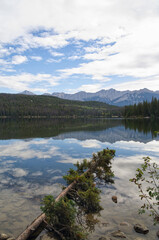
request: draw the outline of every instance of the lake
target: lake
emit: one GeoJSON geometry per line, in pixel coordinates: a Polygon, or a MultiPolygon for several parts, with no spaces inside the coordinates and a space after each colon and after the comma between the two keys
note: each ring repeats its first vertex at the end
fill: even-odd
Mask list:
{"type": "Polygon", "coordinates": [[[101,202],[104,209],[99,217],[100,223],[95,226],[95,230],[90,235],[89,239],[98,239],[110,232],[120,229],[126,233],[128,239],[134,239],[141,236],[133,231],[133,226],[136,223],[143,223],[148,226],[150,231],[148,235],[144,236],[144,239],[156,239],[157,226],[153,226],[152,219],[146,214],[142,215],[138,215],[138,209],[141,205],[141,201],[138,196],[138,192],[137,187],[128,180],[135,176],[135,171],[143,162],[143,157],[150,156],[153,160],[159,164],[159,136],[153,132],[159,131],[159,121],[153,121],[148,119],[142,120],[102,119],[92,119],[86,120],[72,119],[62,119],[48,120],[44,119],[24,120],[19,121],[2,119],[0,122],[0,224],[0,232],[10,233],[16,236],[23,231],[26,227],[34,218],[40,214],[40,202],[45,195],[50,194],[57,196],[61,190],[61,186],[64,182],[62,177],[73,164],[85,158],[91,158],[93,152],[100,151],[105,148],[116,149],[116,155],[112,163],[112,169],[115,175],[115,184],[102,187],[101,202]],[[130,227],[120,226],[120,222],[128,222],[130,227]],[[117,205],[111,199],[114,194],[118,199],[117,205]]]}

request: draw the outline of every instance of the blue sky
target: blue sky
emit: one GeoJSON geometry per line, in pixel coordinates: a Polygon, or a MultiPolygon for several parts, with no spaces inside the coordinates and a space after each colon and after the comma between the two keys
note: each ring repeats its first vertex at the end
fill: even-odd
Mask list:
{"type": "Polygon", "coordinates": [[[159,90],[159,4],[158,0],[86,0],[34,0],[30,1],[26,0],[0,0],[0,92],[5,92],[14,93],[28,90],[40,94],[47,92],[61,92],[74,93],[80,91],[94,92],[104,89],[114,88],[118,90],[135,90],[143,88],[148,88],[152,90],[159,90]]]}

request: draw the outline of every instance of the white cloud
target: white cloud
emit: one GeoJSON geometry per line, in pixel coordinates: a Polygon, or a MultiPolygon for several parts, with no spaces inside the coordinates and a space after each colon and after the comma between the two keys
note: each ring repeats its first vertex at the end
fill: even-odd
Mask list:
{"type": "Polygon", "coordinates": [[[74,158],[66,154],[64,154],[62,158],[56,162],[63,163],[68,163],[75,164],[78,162],[76,161],[81,162],[82,162],[83,159],[81,158],[74,158]]]}
{"type": "Polygon", "coordinates": [[[61,34],[66,33],[77,39],[95,39],[103,37],[106,39],[116,39],[126,32],[130,32],[138,22],[141,22],[148,18],[158,16],[158,1],[154,0],[150,1],[146,0],[133,0],[129,1],[123,0],[99,0],[90,0],[86,1],[82,0],[69,1],[66,5],[65,1],[60,0],[46,0],[45,2],[41,0],[38,1],[34,0],[32,2],[25,0],[18,1],[14,0],[10,2],[3,0],[1,2],[1,14],[0,21],[2,26],[0,31],[1,35],[1,41],[10,41],[25,34],[31,30],[44,28],[47,29],[54,29],[56,32],[61,34]],[[37,13],[35,16],[35,8],[37,13]],[[7,28],[10,31],[6,31],[7,28]]]}
{"type": "Polygon", "coordinates": [[[50,169],[46,171],[50,174],[58,173],[62,173],[63,172],[59,169],[54,170],[50,169]]]}
{"type": "Polygon", "coordinates": [[[44,174],[40,171],[38,171],[33,173],[32,172],[32,176],[36,176],[34,177],[38,176],[42,176],[44,174]]]}
{"type": "Polygon", "coordinates": [[[40,147],[38,146],[42,144],[46,146],[47,146],[49,140],[41,141],[40,141],[31,140],[27,142],[25,141],[21,141],[17,144],[16,140],[15,142],[10,142],[10,146],[8,148],[8,144],[1,146],[0,147],[0,158],[1,156],[6,157],[10,156],[13,157],[23,159],[23,160],[35,158],[43,158],[41,159],[48,158],[52,158],[52,156],[55,156],[60,155],[58,147],[54,146],[49,147],[49,149],[47,149],[47,153],[45,149],[43,150],[37,150],[32,148],[32,146],[40,147]]]}
{"type": "Polygon", "coordinates": [[[63,176],[55,176],[51,178],[51,181],[55,181],[59,179],[63,179],[63,176]]]}
{"type": "Polygon", "coordinates": [[[112,46],[104,47],[100,47],[96,48],[96,53],[92,48],[92,52],[86,53],[83,57],[88,60],[92,60],[90,62],[81,64],[80,66],[75,68],[65,69],[62,72],[68,76],[75,74],[83,74],[92,76],[93,79],[104,79],[105,76],[110,76],[115,75],[132,77],[137,78],[145,78],[150,77],[155,75],[159,75],[159,69],[158,64],[159,56],[158,35],[156,34],[158,23],[159,25],[159,18],[154,23],[152,27],[153,19],[147,20],[135,27],[136,32],[130,34],[117,40],[117,43],[112,46]]]}
{"type": "MultiPolygon", "coordinates": [[[[158,141],[153,140],[153,141],[146,143],[147,144],[140,142],[136,142],[132,141],[126,142],[124,141],[116,142],[114,146],[115,146],[119,149],[129,150],[131,147],[131,151],[137,152],[141,152],[141,155],[144,151],[146,155],[147,154],[152,155],[157,157],[158,151],[158,141]]],[[[159,161],[158,159],[157,161],[159,161]]]]}
{"type": "Polygon", "coordinates": [[[41,61],[42,59],[42,57],[40,56],[30,56],[31,59],[37,61],[41,61]]]}
{"type": "Polygon", "coordinates": [[[28,171],[25,170],[20,168],[16,168],[12,170],[12,175],[15,177],[22,177],[28,175],[28,171]]]}
{"type": "Polygon", "coordinates": [[[148,78],[138,79],[131,81],[126,82],[118,84],[114,84],[113,87],[114,88],[118,90],[137,90],[145,88],[147,88],[151,90],[158,90],[159,88],[159,75],[157,76],[153,76],[148,78]]]}
{"type": "Polygon", "coordinates": [[[7,65],[9,63],[3,59],[0,59],[0,65],[7,65]]]}
{"type": "Polygon", "coordinates": [[[9,50],[8,49],[1,46],[0,47],[0,57],[2,57],[8,55],[9,55],[9,50]]]}
{"type": "Polygon", "coordinates": [[[88,92],[96,92],[100,90],[102,90],[100,89],[104,86],[101,84],[85,84],[80,87],[76,89],[72,90],[69,91],[72,92],[85,91],[88,92]]]}
{"type": "Polygon", "coordinates": [[[81,56],[75,55],[68,57],[69,60],[76,60],[81,58],[81,56]]]}
{"type": "Polygon", "coordinates": [[[56,59],[51,58],[47,59],[48,64],[49,63],[54,63],[52,62],[57,63],[61,62],[61,59],[56,59]]]}
{"type": "Polygon", "coordinates": [[[26,89],[30,90],[28,91],[33,91],[44,92],[50,90],[50,86],[52,87],[58,85],[58,78],[53,76],[50,74],[36,74],[36,75],[28,73],[22,73],[20,74],[11,75],[9,76],[5,75],[1,75],[0,78],[0,87],[6,87],[10,89],[12,89],[16,91],[22,91],[26,89]],[[37,86],[38,84],[38,88],[34,88],[30,86],[32,83],[36,83],[37,86]],[[43,85],[40,88],[40,84],[43,82],[45,85],[45,89],[43,85]]]}
{"type": "Polygon", "coordinates": [[[79,142],[79,145],[83,147],[84,148],[93,148],[93,149],[97,148],[101,148],[101,143],[98,141],[94,139],[90,139],[88,140],[87,140],[79,142]]]}
{"type": "Polygon", "coordinates": [[[12,58],[12,64],[16,64],[14,65],[21,64],[27,62],[27,57],[26,56],[18,55],[14,55],[12,58]]]}
{"type": "MultiPolygon", "coordinates": [[[[31,36],[31,40],[29,44],[32,47],[42,47],[46,48],[50,47],[55,48],[59,48],[64,46],[68,44],[68,43],[65,38],[65,36],[58,34],[60,35],[50,35],[48,32],[48,35],[44,36],[37,37],[35,36],[31,36]]],[[[25,42],[25,37],[24,40],[25,42]]]]}
{"type": "Polygon", "coordinates": [[[64,54],[59,52],[51,51],[50,50],[50,54],[55,57],[65,56],[64,55],[64,54]]]}
{"type": "MultiPolygon", "coordinates": [[[[84,60],[88,60],[88,63],[84,63],[77,67],[65,69],[62,72],[66,78],[75,74],[82,74],[90,76],[94,79],[105,81],[106,76],[114,76],[129,77],[141,79],[149,78],[159,75],[159,69],[158,65],[159,55],[159,27],[159,4],[158,0],[106,0],[86,0],[71,0],[67,1],[61,0],[39,0],[37,4],[36,0],[29,1],[25,0],[13,0],[11,1],[1,0],[0,5],[0,30],[1,42],[0,55],[6,55],[10,53],[3,45],[7,43],[18,44],[17,52],[19,54],[27,49],[40,47],[49,49],[52,48],[61,48],[73,42],[95,40],[90,47],[84,45],[85,54],[78,55],[84,60]],[[34,34],[32,32],[45,29],[45,33],[34,34]],[[112,47],[110,44],[111,42],[117,42],[112,47]]],[[[26,61],[25,56],[13,57],[13,64],[19,64],[26,61]]],[[[63,53],[53,52],[52,55],[57,57],[63,53]]],[[[72,55],[69,59],[77,59],[78,54],[72,55]]]]}
{"type": "Polygon", "coordinates": [[[32,33],[27,33],[23,35],[12,41],[13,46],[14,44],[15,49],[13,52],[21,53],[29,49],[37,48],[41,47],[42,48],[47,49],[54,54],[62,56],[63,54],[57,53],[59,52],[52,51],[49,49],[54,48],[60,48],[65,46],[70,43],[67,41],[67,37],[66,34],[54,34],[48,31],[46,34],[42,33],[38,36],[32,33]]]}

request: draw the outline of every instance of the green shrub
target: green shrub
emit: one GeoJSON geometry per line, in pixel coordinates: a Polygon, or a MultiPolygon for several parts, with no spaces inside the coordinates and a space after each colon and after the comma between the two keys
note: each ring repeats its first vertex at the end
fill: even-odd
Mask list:
{"type": "Polygon", "coordinates": [[[140,214],[145,213],[146,210],[148,210],[150,216],[153,216],[154,224],[159,224],[159,166],[155,163],[151,163],[149,157],[144,157],[144,164],[141,165],[141,170],[139,167],[136,171],[136,177],[129,180],[132,182],[136,184],[138,188],[140,193],[139,197],[140,197],[142,201],[144,198],[145,202],[144,203],[139,210],[139,212],[140,214]]]}

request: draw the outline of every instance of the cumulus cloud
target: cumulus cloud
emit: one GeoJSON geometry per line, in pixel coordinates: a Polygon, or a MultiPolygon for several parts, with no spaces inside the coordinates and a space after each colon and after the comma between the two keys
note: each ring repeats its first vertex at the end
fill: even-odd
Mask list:
{"type": "Polygon", "coordinates": [[[25,170],[20,168],[16,168],[12,170],[12,175],[15,177],[23,177],[27,175],[28,173],[29,172],[25,170]]]}
{"type": "Polygon", "coordinates": [[[42,57],[40,56],[30,56],[31,59],[37,61],[41,61],[42,59],[42,57]]]}
{"type": "MultiPolygon", "coordinates": [[[[1,0],[0,5],[0,34],[1,38],[0,43],[0,56],[7,55],[15,51],[15,49],[9,49],[5,47],[8,43],[16,47],[17,54],[21,54],[28,49],[38,48],[39,47],[47,49],[55,49],[50,53],[55,57],[62,57],[62,52],[55,51],[73,43],[77,45],[81,40],[83,45],[83,52],[77,55],[76,51],[69,56],[68,60],[72,60],[80,59],[80,65],[62,68],[59,79],[68,78],[77,74],[82,74],[90,77],[94,80],[106,83],[106,79],[111,76],[130,77],[141,82],[148,78],[152,80],[159,76],[159,69],[158,65],[159,55],[159,31],[158,27],[159,23],[159,4],[158,0],[129,0],[131,1],[123,0],[86,0],[88,1],[81,0],[67,1],[59,0],[33,1],[21,0],[13,0],[11,1],[1,0]]],[[[27,58],[21,55],[15,55],[12,60],[12,64],[20,64],[26,62],[27,58]]],[[[157,90],[158,86],[151,84],[151,89],[157,90]]],[[[149,88],[148,80],[144,86],[149,88]]],[[[127,86],[121,85],[123,88],[127,86]]]]}
{"type": "Polygon", "coordinates": [[[41,92],[48,91],[50,88],[50,86],[54,86],[58,85],[58,78],[55,77],[50,74],[36,74],[24,73],[20,73],[22,74],[6,75],[1,75],[0,78],[0,86],[10,88],[17,91],[22,91],[25,89],[27,89],[31,91],[37,91],[41,92]],[[35,83],[38,85],[38,89],[37,87],[31,87],[31,83],[32,84],[35,83]],[[41,82],[45,83],[45,88],[43,85],[40,87],[41,82]]]}
{"type": "Polygon", "coordinates": [[[0,57],[6,56],[10,54],[12,52],[11,49],[6,48],[1,45],[0,46],[0,57]]]}
{"type": "Polygon", "coordinates": [[[14,65],[25,63],[23,62],[27,62],[27,57],[25,56],[20,55],[16,55],[12,57],[12,64],[16,64],[14,65]]]}
{"type": "Polygon", "coordinates": [[[93,148],[93,149],[97,148],[101,148],[101,143],[98,141],[94,139],[90,139],[88,140],[82,141],[78,144],[80,145],[84,148],[93,148]]]}
{"type": "MultiPolygon", "coordinates": [[[[137,1],[130,1],[129,3],[125,0],[118,1],[116,0],[107,1],[101,0],[100,5],[98,0],[88,0],[87,2],[83,0],[70,1],[66,4],[64,1],[54,0],[56,1],[46,0],[45,2],[41,0],[38,1],[34,0],[30,2],[26,0],[18,1],[14,0],[10,2],[3,0],[1,2],[1,16],[0,20],[2,24],[1,33],[2,38],[1,41],[9,41],[17,38],[25,34],[31,30],[41,28],[52,29],[59,34],[67,33],[71,37],[84,40],[95,39],[102,37],[115,39],[125,33],[125,31],[134,25],[134,21],[141,20],[149,16],[154,16],[154,12],[157,15],[156,7],[158,6],[157,1],[150,2],[141,0],[137,1]],[[129,22],[125,22],[125,17],[129,17],[129,22]],[[153,9],[150,12],[149,9],[153,9]],[[37,14],[35,15],[35,9],[37,14]],[[29,17],[27,16],[29,11],[29,17]],[[7,29],[11,31],[6,31],[7,29]]],[[[49,42],[49,38],[48,40],[45,42],[49,42]]]]}
{"type": "MultiPolygon", "coordinates": [[[[145,144],[146,143],[140,142],[136,142],[132,141],[126,142],[127,141],[122,141],[115,143],[115,146],[119,149],[127,150],[131,149],[131,151],[137,152],[141,152],[141,154],[148,152],[148,153],[152,155],[150,156],[156,156],[157,158],[158,150],[158,141],[154,140],[150,142],[145,144]]],[[[157,161],[159,161],[158,159],[157,161]]]]}

